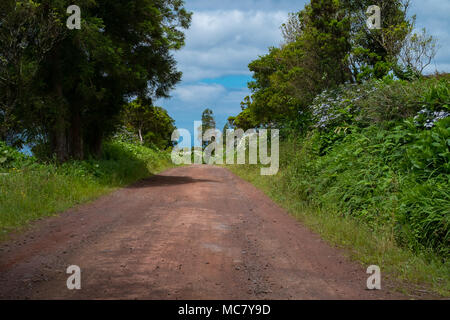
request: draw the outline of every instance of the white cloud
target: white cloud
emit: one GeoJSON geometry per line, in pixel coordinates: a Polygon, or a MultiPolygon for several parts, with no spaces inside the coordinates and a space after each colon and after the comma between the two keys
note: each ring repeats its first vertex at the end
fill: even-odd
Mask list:
{"type": "Polygon", "coordinates": [[[419,19],[423,18],[427,18],[435,20],[439,20],[448,21],[448,17],[450,12],[450,2],[447,0],[428,0],[424,1],[416,0],[411,2],[410,14],[416,14],[419,19]]]}
{"type": "Polygon", "coordinates": [[[170,113],[177,121],[177,126],[180,128],[192,129],[193,122],[201,119],[201,115],[205,108],[211,108],[214,112],[218,128],[222,128],[229,116],[236,115],[241,111],[240,103],[245,96],[249,95],[249,90],[245,88],[235,90],[227,89],[223,86],[218,84],[208,84],[201,83],[193,85],[181,85],[173,91],[171,99],[160,100],[155,103],[161,105],[168,109],[170,113]]]}
{"type": "Polygon", "coordinates": [[[193,85],[181,85],[172,92],[172,98],[164,100],[157,101],[156,104],[169,105],[171,110],[179,110],[196,112],[197,118],[206,107],[213,108],[217,115],[230,115],[234,112],[240,112],[240,103],[245,96],[249,95],[249,90],[245,88],[238,90],[230,90],[219,84],[210,84],[200,83],[193,85]]]}
{"type": "Polygon", "coordinates": [[[263,11],[278,10],[284,10],[297,11],[303,8],[305,3],[308,1],[304,0],[237,0],[186,0],[186,5],[188,9],[196,11],[201,10],[208,10],[220,8],[223,9],[235,9],[237,8],[244,11],[253,10],[256,8],[263,11]]]}
{"type": "Polygon", "coordinates": [[[222,96],[227,92],[226,88],[220,85],[216,84],[204,84],[200,83],[195,85],[183,85],[176,89],[173,94],[181,103],[185,105],[200,104],[205,104],[210,103],[222,96]]]}
{"type": "Polygon", "coordinates": [[[180,70],[184,72],[183,80],[189,82],[197,81],[206,78],[215,78],[227,75],[249,75],[248,64],[258,56],[266,53],[269,46],[279,45],[281,41],[281,34],[279,28],[286,19],[288,12],[284,11],[265,12],[261,11],[218,10],[212,11],[194,12],[192,24],[186,35],[186,47],[176,54],[180,70]]]}

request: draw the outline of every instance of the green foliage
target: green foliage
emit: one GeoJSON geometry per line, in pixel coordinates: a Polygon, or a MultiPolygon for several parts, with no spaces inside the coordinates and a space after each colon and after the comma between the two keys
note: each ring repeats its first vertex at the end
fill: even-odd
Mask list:
{"type": "MultiPolygon", "coordinates": [[[[34,220],[55,214],[78,204],[94,199],[115,189],[149,176],[171,166],[170,154],[164,152],[153,150],[143,146],[116,141],[105,143],[102,157],[98,159],[90,159],[83,161],[70,161],[60,165],[53,162],[44,164],[25,162],[21,160],[25,157],[13,152],[14,156],[7,159],[17,159],[12,161],[8,160],[8,167],[0,166],[0,170],[8,174],[0,174],[0,236],[24,226],[34,220]]],[[[0,144],[3,155],[5,150],[12,151],[0,144]]]]}
{"type": "MultiPolygon", "coordinates": [[[[318,205],[316,201],[311,201],[313,187],[309,188],[311,183],[308,179],[312,173],[316,174],[315,155],[308,152],[314,143],[312,139],[300,140],[291,138],[290,140],[282,142],[282,165],[277,176],[261,176],[259,168],[251,165],[237,166],[228,166],[234,173],[256,185],[281,206],[287,210],[303,224],[320,235],[323,240],[344,249],[344,252],[364,265],[376,264],[382,268],[387,277],[398,279],[397,287],[408,292],[415,291],[413,285],[418,285],[419,291],[435,292],[445,297],[450,295],[450,279],[449,275],[450,261],[428,250],[415,249],[411,250],[409,244],[417,242],[414,237],[407,238],[415,233],[406,227],[403,231],[400,226],[409,226],[411,221],[402,221],[395,226],[388,225],[375,227],[371,224],[352,215],[345,215],[331,203],[318,205]],[[303,166],[295,165],[295,161],[303,161],[303,166]],[[404,280],[408,281],[404,285],[400,284],[404,280]],[[298,178],[294,181],[292,173],[298,178]],[[303,177],[308,178],[304,182],[303,177]]],[[[448,223],[448,202],[439,192],[445,191],[447,182],[440,184],[430,184],[426,188],[440,188],[438,192],[434,191],[442,205],[432,204],[433,200],[429,198],[422,198],[421,186],[413,183],[411,187],[416,188],[415,192],[411,190],[408,194],[415,195],[408,198],[403,197],[402,201],[405,205],[400,208],[399,212],[404,209],[410,213],[410,207],[416,207],[415,215],[420,216],[417,221],[419,233],[424,230],[419,228],[427,226],[420,217],[421,213],[427,215],[431,212],[438,213],[427,217],[435,219],[440,224],[448,223]],[[439,211],[444,214],[439,218],[439,211]],[[425,211],[421,210],[422,205],[425,211]],[[426,205],[431,202],[431,206],[426,205]]],[[[427,230],[441,230],[433,226],[427,230]]],[[[425,194],[434,194],[429,189],[425,194]]],[[[400,218],[409,216],[401,214],[400,218]]]]}
{"type": "Polygon", "coordinates": [[[404,120],[413,117],[418,124],[429,128],[433,126],[435,122],[448,116],[449,94],[449,80],[419,79],[412,81],[397,81],[388,76],[383,79],[367,81],[357,85],[343,85],[330,90],[325,90],[317,96],[309,107],[312,117],[312,126],[328,132],[337,130],[350,129],[353,125],[362,128],[377,123],[389,127],[392,122],[404,120]]]}
{"type": "Polygon", "coordinates": [[[202,116],[201,126],[197,129],[199,134],[198,137],[200,143],[202,143],[202,147],[205,148],[209,145],[209,141],[203,141],[204,135],[208,130],[215,130],[216,128],[216,123],[214,118],[214,114],[212,110],[208,108],[207,108],[203,111],[202,116]]]}
{"type": "Polygon", "coordinates": [[[129,136],[129,133],[134,133],[140,143],[145,145],[163,149],[173,146],[171,139],[172,134],[176,128],[175,126],[175,122],[169,115],[166,110],[160,107],[153,106],[150,101],[146,101],[145,99],[137,99],[125,105],[122,113],[123,123],[126,129],[122,128],[119,128],[120,135],[126,139],[133,139],[133,137],[129,136]]]}
{"type": "Polygon", "coordinates": [[[399,201],[398,212],[396,218],[395,236],[398,243],[418,253],[428,250],[433,250],[447,261],[450,255],[450,249],[449,245],[450,237],[450,207],[449,176],[447,174],[421,181],[413,180],[405,183],[403,187],[403,192],[399,201]]]}
{"type": "Polygon", "coordinates": [[[429,110],[434,111],[450,111],[450,79],[443,79],[441,80],[432,82],[428,89],[424,94],[423,101],[429,110]]]}
{"type": "Polygon", "coordinates": [[[48,52],[63,35],[63,31],[55,10],[48,9],[46,14],[42,13],[42,8],[38,2],[31,1],[2,0],[0,6],[0,127],[0,140],[6,141],[11,145],[20,146],[23,142],[23,136],[18,136],[16,132],[23,132],[25,127],[29,126],[30,114],[25,111],[27,105],[37,103],[37,93],[35,82],[41,64],[48,52]]]}
{"type": "Polygon", "coordinates": [[[363,221],[373,228],[391,228],[399,243],[417,251],[422,251],[429,247],[444,256],[448,256],[449,227],[448,220],[448,179],[450,163],[450,118],[448,113],[428,123],[428,130],[414,116],[424,105],[435,111],[447,108],[448,94],[448,82],[442,80],[392,81],[387,79],[383,81],[369,82],[359,86],[348,86],[325,92],[318,96],[311,107],[313,115],[313,131],[302,141],[303,149],[300,156],[294,156],[288,165],[294,172],[287,174],[293,178],[288,182],[290,190],[297,192],[306,200],[322,206],[331,206],[345,215],[349,215],[363,221]]]}
{"type": "Polygon", "coordinates": [[[352,33],[352,48],[350,56],[351,68],[355,79],[359,81],[364,80],[368,80],[373,78],[380,79],[387,75],[396,65],[400,53],[408,35],[414,29],[415,17],[408,17],[409,0],[341,0],[342,5],[348,13],[350,17],[352,33]],[[381,29],[377,30],[369,30],[366,25],[367,18],[366,11],[370,5],[377,5],[381,10],[382,14],[381,29]]]}
{"type": "Polygon", "coordinates": [[[203,132],[204,132],[211,129],[215,129],[216,127],[216,123],[214,118],[214,114],[212,110],[208,108],[204,110],[202,114],[202,128],[203,132]]]}
{"type": "MultiPolygon", "coordinates": [[[[400,72],[398,60],[403,47],[409,44],[408,40],[414,26],[415,18],[409,18],[407,13],[408,5],[407,0],[390,1],[386,0],[367,1],[339,0],[311,0],[299,13],[289,15],[289,21],[282,26],[283,35],[286,41],[280,48],[270,48],[268,53],[249,64],[249,68],[253,73],[254,80],[248,84],[252,94],[242,102],[243,111],[241,117],[244,124],[251,124],[255,126],[283,127],[287,122],[298,125],[297,130],[302,130],[308,125],[308,106],[312,103],[315,96],[325,90],[332,90],[339,86],[357,82],[359,83],[376,79],[381,81],[394,71],[400,72]],[[366,9],[373,4],[380,6],[383,16],[381,30],[369,30],[366,25],[366,9]]],[[[408,115],[397,112],[396,108],[406,108],[405,113],[409,112],[408,106],[398,106],[393,103],[387,103],[395,109],[386,115],[404,117],[408,115]]],[[[402,102],[414,103],[419,100],[410,99],[414,89],[405,85],[402,89],[411,90],[402,102]]],[[[401,100],[401,96],[394,91],[391,96],[401,100]]],[[[407,76],[408,71],[402,71],[403,78],[414,79],[407,76]]],[[[393,91],[396,87],[387,87],[393,91]]],[[[380,108],[386,108],[385,104],[380,108]]]]}
{"type": "Polygon", "coordinates": [[[247,97],[242,104],[244,114],[241,118],[250,119],[258,126],[276,126],[293,119],[302,118],[307,106],[321,90],[333,87],[351,80],[351,72],[349,66],[348,57],[351,49],[350,40],[350,22],[339,2],[334,0],[314,0],[296,15],[291,15],[290,27],[284,26],[285,37],[292,40],[280,48],[270,48],[269,53],[250,63],[249,68],[253,73],[254,81],[247,84],[252,92],[251,97],[247,97]],[[294,32],[292,36],[285,33],[294,32]],[[297,23],[292,19],[298,19],[297,23]]]}
{"type": "MultiPolygon", "coordinates": [[[[406,156],[410,166],[408,169],[415,171],[425,178],[442,174],[450,174],[450,118],[449,116],[437,122],[435,126],[429,130],[417,131],[413,134],[413,142],[406,150],[406,156]]],[[[410,123],[410,127],[412,127],[414,123],[410,123]]]]}
{"type": "Polygon", "coordinates": [[[425,68],[431,64],[436,55],[438,50],[437,41],[433,36],[427,34],[426,30],[424,27],[420,33],[412,33],[408,34],[401,49],[399,56],[399,61],[397,64],[398,68],[406,74],[400,75],[396,74],[401,78],[406,79],[410,79],[421,76],[425,68]]]}
{"type": "Polygon", "coordinates": [[[152,123],[150,127],[150,131],[145,135],[145,141],[148,141],[148,145],[162,150],[168,148],[173,147],[172,136],[173,133],[176,129],[175,124],[175,120],[170,117],[168,113],[164,108],[160,107],[154,107],[153,112],[152,123]]]}
{"type": "Polygon", "coordinates": [[[34,158],[27,156],[13,148],[7,146],[5,142],[0,141],[0,171],[15,168],[20,168],[27,165],[30,165],[36,161],[34,158]]]}
{"type": "Polygon", "coordinates": [[[349,217],[364,224],[375,231],[387,234],[400,245],[417,253],[432,251],[446,259],[449,255],[449,211],[450,125],[450,116],[448,112],[449,90],[449,79],[418,79],[412,82],[386,77],[380,80],[367,81],[357,85],[348,84],[325,90],[314,99],[305,114],[309,114],[307,132],[291,134],[283,137],[289,141],[280,152],[283,171],[282,187],[288,193],[323,210],[337,211],[343,218],[349,217]]]}
{"type": "Polygon", "coordinates": [[[336,210],[344,216],[350,216],[363,222],[376,231],[385,231],[394,235],[401,244],[419,252],[428,249],[433,250],[447,258],[450,252],[448,247],[450,226],[448,217],[449,205],[448,179],[450,160],[449,146],[450,122],[449,118],[439,121],[431,130],[421,131],[411,124],[406,124],[390,129],[384,129],[375,125],[346,135],[338,142],[334,142],[325,155],[319,151],[322,145],[325,133],[316,131],[306,138],[296,143],[302,146],[294,151],[288,148],[294,148],[292,144],[284,149],[284,161],[283,165],[286,169],[286,189],[306,201],[311,202],[325,209],[336,210]]]}
{"type": "Polygon", "coordinates": [[[360,120],[368,123],[407,119],[417,115],[419,111],[429,106],[430,110],[438,107],[438,105],[435,106],[433,101],[427,101],[430,91],[435,91],[434,87],[448,87],[450,82],[443,80],[440,85],[436,79],[420,79],[412,82],[406,81],[388,81],[376,82],[373,84],[376,90],[365,99],[359,101],[358,106],[361,110],[360,120]]]}
{"type": "Polygon", "coordinates": [[[314,65],[314,70],[321,78],[318,84],[321,88],[325,88],[340,84],[350,80],[350,72],[348,60],[348,55],[351,49],[350,36],[351,25],[350,20],[339,0],[311,0],[310,4],[305,7],[304,15],[303,31],[302,35],[306,52],[313,55],[314,65]]]}
{"type": "Polygon", "coordinates": [[[231,124],[231,127],[241,129],[245,131],[254,128],[258,126],[258,122],[254,119],[254,116],[250,109],[245,109],[236,117],[231,117],[228,119],[230,124],[231,124]]]}
{"type": "Polygon", "coordinates": [[[100,156],[103,139],[110,136],[120,122],[119,117],[123,106],[129,97],[136,96],[152,99],[167,97],[170,91],[182,79],[171,51],[180,49],[184,44],[184,30],[190,26],[191,14],[186,11],[182,0],[159,1],[145,0],[81,0],[76,3],[81,8],[82,16],[81,30],[68,31],[65,25],[67,17],[67,7],[73,3],[68,0],[40,0],[27,2],[7,0],[7,5],[2,5],[0,29],[0,38],[13,46],[0,46],[0,79],[7,79],[6,84],[0,83],[9,90],[0,90],[1,140],[11,140],[18,137],[28,142],[45,144],[50,159],[54,153],[61,163],[71,158],[82,159],[91,155],[100,156]],[[24,11],[22,3],[27,3],[24,11]]]}
{"type": "Polygon", "coordinates": [[[113,137],[113,140],[132,144],[139,144],[140,142],[139,136],[134,132],[130,129],[124,125],[118,127],[113,137]]]}

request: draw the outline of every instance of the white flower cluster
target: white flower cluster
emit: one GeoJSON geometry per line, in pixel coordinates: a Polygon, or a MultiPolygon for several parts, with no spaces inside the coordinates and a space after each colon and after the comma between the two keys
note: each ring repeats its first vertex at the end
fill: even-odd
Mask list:
{"type": "Polygon", "coordinates": [[[419,112],[415,119],[416,124],[420,125],[419,120],[420,118],[425,117],[425,120],[423,124],[424,127],[429,129],[434,127],[437,122],[450,116],[450,113],[445,111],[434,111],[434,112],[428,109],[425,108],[420,111],[419,112]]]}
{"type": "MultiPolygon", "coordinates": [[[[325,90],[314,99],[313,103],[310,107],[315,122],[314,127],[324,129],[334,122],[338,121],[343,115],[342,111],[376,90],[374,86],[371,89],[365,90],[354,84],[345,87],[333,90],[325,90]]],[[[357,112],[358,110],[349,108],[348,112],[357,112]]]]}
{"type": "Polygon", "coordinates": [[[329,123],[339,118],[340,115],[336,112],[336,105],[340,103],[343,98],[341,94],[340,94],[335,91],[331,91],[325,90],[319,95],[315,98],[313,103],[310,107],[315,121],[316,122],[314,126],[318,128],[326,128],[329,123]]]}

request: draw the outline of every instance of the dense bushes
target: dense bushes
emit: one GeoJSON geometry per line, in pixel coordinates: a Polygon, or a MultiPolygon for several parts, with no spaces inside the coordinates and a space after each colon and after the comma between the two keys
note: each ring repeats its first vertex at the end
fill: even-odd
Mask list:
{"type": "Polygon", "coordinates": [[[283,183],[288,192],[293,192],[305,201],[334,211],[344,216],[354,217],[377,231],[391,233],[398,243],[415,251],[432,250],[447,258],[450,253],[450,189],[449,184],[450,162],[450,116],[442,116],[448,108],[448,81],[419,80],[409,84],[402,81],[392,81],[376,82],[371,90],[372,85],[351,86],[323,94],[317,98],[312,106],[313,121],[310,132],[304,137],[291,137],[281,152],[285,169],[283,183]],[[441,113],[442,120],[434,118],[419,122],[417,115],[425,104],[430,111],[441,113]],[[416,98],[416,91],[422,94],[416,98]]]}
{"type": "Polygon", "coordinates": [[[437,279],[444,279],[447,292],[449,283],[450,227],[449,169],[450,165],[450,74],[423,76],[422,72],[436,54],[435,39],[423,33],[418,35],[414,33],[415,18],[408,14],[409,1],[377,1],[384,11],[382,28],[376,32],[365,27],[366,9],[371,4],[366,1],[333,1],[311,0],[282,27],[286,43],[254,61],[248,66],[255,80],[247,84],[252,93],[241,104],[243,110],[238,116],[229,118],[230,126],[246,128],[280,128],[281,146],[280,175],[267,178],[257,177],[251,167],[233,168],[235,172],[261,186],[275,199],[328,239],[359,252],[356,256],[363,262],[395,267],[396,271],[411,275],[409,268],[419,270],[420,277],[435,284],[437,279]],[[435,276],[428,277],[430,269],[435,276]]]}
{"type": "Polygon", "coordinates": [[[292,126],[287,125],[281,134],[283,138],[280,163],[282,177],[278,180],[284,193],[293,195],[305,203],[336,214],[340,216],[353,218],[369,227],[375,232],[388,236],[399,245],[418,253],[433,252],[447,260],[450,254],[450,89],[450,78],[442,75],[438,77],[423,77],[412,81],[398,80],[390,76],[357,84],[346,84],[325,90],[315,98],[311,104],[301,112],[301,130],[292,131],[292,126]]]}
{"type": "Polygon", "coordinates": [[[375,123],[382,123],[401,120],[413,117],[425,127],[432,127],[434,122],[449,115],[450,94],[449,87],[450,80],[420,79],[412,82],[397,80],[393,80],[390,76],[380,80],[373,80],[358,84],[349,84],[340,86],[336,88],[324,91],[314,99],[309,108],[312,114],[312,121],[314,126],[320,129],[329,129],[341,125],[350,125],[355,123],[360,127],[368,126],[375,123]]]}

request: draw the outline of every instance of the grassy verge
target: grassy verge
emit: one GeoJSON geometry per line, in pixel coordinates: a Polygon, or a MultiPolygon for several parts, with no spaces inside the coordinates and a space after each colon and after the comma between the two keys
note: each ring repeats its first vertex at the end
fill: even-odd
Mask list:
{"type": "Polygon", "coordinates": [[[384,275],[394,280],[400,280],[398,290],[408,292],[413,287],[446,297],[450,297],[450,289],[449,264],[432,253],[414,253],[410,250],[398,246],[391,232],[380,229],[376,231],[352,216],[345,216],[339,210],[325,209],[304,200],[283,188],[287,180],[292,180],[292,174],[282,168],[277,176],[261,176],[258,166],[228,166],[227,168],[236,174],[262,190],[277,203],[288,211],[312,230],[321,235],[323,239],[346,250],[351,258],[366,266],[373,265],[379,265],[384,275]]]}
{"type": "Polygon", "coordinates": [[[0,239],[4,239],[10,231],[15,231],[28,225],[31,221],[56,214],[78,204],[90,201],[114,190],[161,171],[171,166],[170,156],[167,152],[156,151],[145,147],[119,142],[111,142],[105,146],[102,160],[74,161],[63,165],[47,164],[41,164],[31,160],[21,161],[0,170],[0,239]]]}

